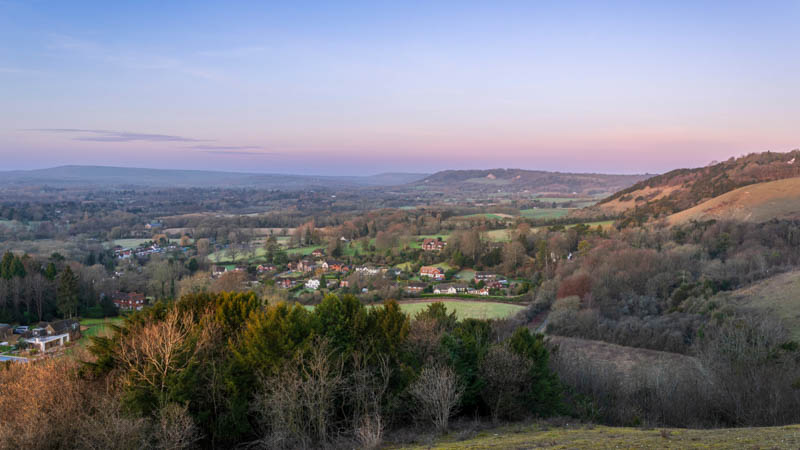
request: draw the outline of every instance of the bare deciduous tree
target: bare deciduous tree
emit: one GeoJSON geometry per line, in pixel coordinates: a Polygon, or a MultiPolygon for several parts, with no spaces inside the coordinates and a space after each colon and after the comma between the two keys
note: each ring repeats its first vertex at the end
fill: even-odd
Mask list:
{"type": "Polygon", "coordinates": [[[200,433],[189,414],[186,406],[173,403],[169,403],[160,409],[158,418],[155,429],[155,437],[158,448],[168,450],[178,450],[190,448],[200,439],[200,433]]]}
{"type": "Polygon", "coordinates": [[[191,319],[188,313],[182,314],[173,308],[167,315],[163,321],[147,324],[138,332],[127,335],[119,347],[117,355],[118,360],[130,378],[126,380],[130,383],[142,383],[150,387],[157,393],[159,401],[162,407],[166,405],[166,397],[169,377],[186,369],[189,363],[190,357],[189,353],[197,349],[187,347],[186,341],[191,329],[191,319]]]}
{"type": "Polygon", "coordinates": [[[331,425],[330,420],[334,413],[336,397],[343,385],[342,360],[334,360],[325,341],[317,341],[307,356],[300,355],[286,365],[277,375],[263,380],[261,394],[254,400],[254,410],[260,416],[264,437],[257,443],[272,448],[287,448],[308,447],[314,444],[322,444],[330,441],[331,425]]]}
{"type": "Polygon", "coordinates": [[[450,419],[455,412],[463,393],[463,387],[459,382],[455,373],[450,367],[443,365],[429,365],[422,370],[418,379],[411,385],[409,392],[416,401],[420,414],[432,420],[437,430],[442,432],[447,430],[450,419]]]}
{"type": "Polygon", "coordinates": [[[486,385],[481,394],[489,406],[493,421],[497,422],[500,416],[514,417],[521,412],[521,396],[525,389],[530,367],[530,363],[523,357],[513,352],[504,344],[491,347],[480,366],[480,372],[486,381],[486,385]]]}

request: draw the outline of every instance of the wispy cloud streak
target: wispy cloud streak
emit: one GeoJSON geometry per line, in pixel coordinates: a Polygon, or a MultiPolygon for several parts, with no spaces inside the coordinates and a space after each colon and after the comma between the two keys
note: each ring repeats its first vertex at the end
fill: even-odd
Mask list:
{"type": "Polygon", "coordinates": [[[42,128],[28,131],[35,131],[55,133],[80,134],[89,134],[89,136],[76,136],[71,139],[79,141],[112,142],[134,142],[138,141],[157,142],[208,142],[204,140],[172,135],[141,133],[121,131],[91,129],[58,128],[42,128]]]}

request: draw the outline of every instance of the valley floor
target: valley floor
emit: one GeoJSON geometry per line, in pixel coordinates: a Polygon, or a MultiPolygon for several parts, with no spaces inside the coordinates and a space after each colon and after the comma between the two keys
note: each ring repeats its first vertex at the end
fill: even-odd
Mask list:
{"type": "Polygon", "coordinates": [[[503,449],[542,448],[563,449],[586,448],[598,449],[623,448],[694,448],[749,449],[767,448],[794,449],[800,448],[800,425],[777,427],[720,429],[699,430],[695,429],[606,427],[587,424],[556,426],[541,424],[510,426],[478,432],[471,436],[463,432],[451,434],[433,442],[410,446],[388,446],[392,448],[480,449],[503,449]]]}

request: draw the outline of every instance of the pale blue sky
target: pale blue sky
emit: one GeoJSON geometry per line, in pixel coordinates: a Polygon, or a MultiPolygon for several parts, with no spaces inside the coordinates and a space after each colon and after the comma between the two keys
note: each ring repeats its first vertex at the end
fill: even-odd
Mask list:
{"type": "Polygon", "coordinates": [[[514,167],[570,171],[653,172],[700,164],[752,151],[786,151],[800,146],[800,40],[796,31],[800,16],[800,2],[537,2],[182,2],[0,1],[0,169],[46,167],[65,163],[333,174],[375,173],[385,171],[431,171],[447,168],[514,167]]]}

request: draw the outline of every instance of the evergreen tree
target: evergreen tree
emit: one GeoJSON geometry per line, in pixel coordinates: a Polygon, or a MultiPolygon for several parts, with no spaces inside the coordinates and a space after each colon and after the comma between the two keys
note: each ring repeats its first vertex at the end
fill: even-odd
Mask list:
{"type": "Polygon", "coordinates": [[[73,317],[77,312],[79,287],[78,286],[78,279],[69,266],[66,266],[59,279],[59,284],[57,294],[57,305],[59,313],[64,317],[73,317]]]}
{"type": "Polygon", "coordinates": [[[57,270],[55,264],[51,261],[47,266],[45,270],[44,274],[47,279],[52,281],[56,279],[57,274],[57,270]]]}
{"type": "Polygon", "coordinates": [[[4,278],[4,279],[8,280],[12,278],[11,269],[12,264],[15,257],[10,251],[7,251],[0,262],[0,277],[4,278]]]}

